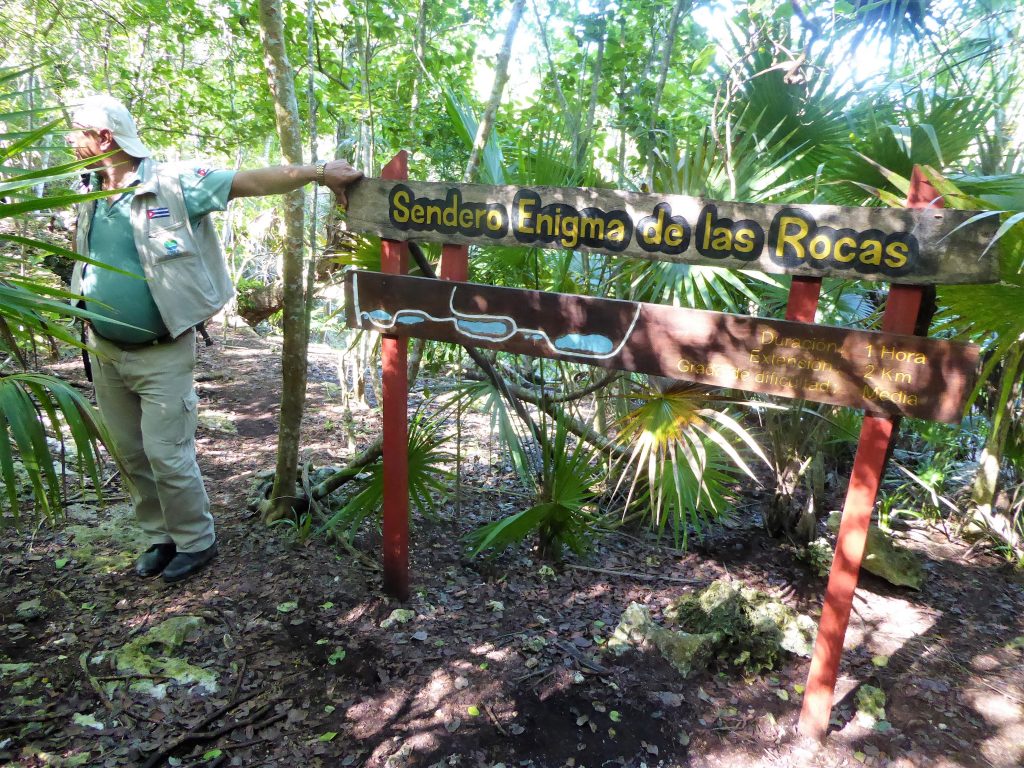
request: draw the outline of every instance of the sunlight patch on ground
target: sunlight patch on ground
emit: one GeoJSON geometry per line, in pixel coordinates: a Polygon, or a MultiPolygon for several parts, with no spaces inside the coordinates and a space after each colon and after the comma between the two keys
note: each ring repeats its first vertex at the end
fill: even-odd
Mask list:
{"type": "Polygon", "coordinates": [[[1018,687],[1002,683],[1006,688],[1005,693],[986,688],[973,687],[964,691],[964,696],[990,727],[995,730],[995,734],[984,741],[981,747],[982,754],[989,764],[998,768],[1012,768],[1016,766],[1024,765],[1024,710],[1022,692],[1018,687]]]}
{"type": "Polygon", "coordinates": [[[408,703],[408,698],[403,690],[395,690],[389,694],[375,698],[367,698],[349,708],[346,712],[347,717],[353,724],[352,735],[358,739],[364,739],[371,738],[380,732],[387,729],[405,708],[408,703]]]}
{"type": "Polygon", "coordinates": [[[505,661],[512,654],[508,648],[502,649],[495,648],[491,643],[486,643],[473,647],[470,652],[475,655],[479,656],[483,656],[490,661],[498,662],[505,661]]]}
{"type": "Polygon", "coordinates": [[[939,618],[939,613],[911,602],[912,596],[907,599],[896,597],[873,594],[869,603],[856,598],[844,646],[848,649],[866,645],[870,653],[891,656],[901,649],[909,640],[927,633],[939,618]]]}
{"type": "Polygon", "coordinates": [[[88,570],[109,573],[125,570],[133,565],[136,557],[149,546],[149,539],[136,524],[131,503],[124,502],[102,507],[92,504],[74,504],[67,508],[68,519],[77,522],[66,529],[75,542],[70,554],[80,565],[88,570]]]}
{"type": "Polygon", "coordinates": [[[201,407],[197,418],[199,426],[209,430],[233,434],[237,434],[237,429],[234,419],[234,414],[225,411],[212,409],[201,407]]]}
{"type": "MultiPolygon", "coordinates": [[[[369,607],[365,604],[357,604],[336,621],[337,625],[342,627],[353,626],[364,620],[369,612],[369,607]]],[[[335,581],[339,581],[339,577],[335,577],[335,581]]]]}

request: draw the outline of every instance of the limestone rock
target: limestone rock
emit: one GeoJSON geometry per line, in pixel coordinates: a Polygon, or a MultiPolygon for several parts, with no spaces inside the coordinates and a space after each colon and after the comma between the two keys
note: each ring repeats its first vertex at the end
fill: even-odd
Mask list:
{"type": "Polygon", "coordinates": [[[695,634],[673,631],[659,626],[652,620],[647,607],[634,602],[628,606],[608,643],[608,648],[618,655],[633,647],[641,647],[647,644],[654,646],[684,678],[695,670],[704,668],[713,656],[719,640],[716,634],[695,634]]]}
{"type": "MultiPolygon", "coordinates": [[[[892,538],[873,524],[869,527],[862,569],[898,586],[906,586],[915,590],[920,590],[925,574],[919,559],[912,551],[895,543],[892,538]]],[[[840,513],[833,513],[828,520],[828,527],[834,532],[838,531],[841,517],[840,513]]]]}
{"type": "Polygon", "coordinates": [[[815,634],[815,624],[809,617],[798,614],[779,601],[762,592],[720,580],[694,594],[685,596],[674,603],[666,612],[667,618],[677,621],[682,630],[696,634],[716,634],[720,639],[716,653],[722,660],[753,672],[773,668],[782,650],[807,658],[811,655],[815,634]]]}
{"type": "Polygon", "coordinates": [[[46,612],[38,598],[19,603],[15,610],[16,617],[21,621],[31,621],[43,617],[46,612]]]}
{"type": "Polygon", "coordinates": [[[394,626],[407,623],[413,620],[417,616],[414,611],[407,609],[394,609],[388,618],[383,620],[379,626],[383,629],[388,629],[394,626]]]}
{"type": "Polygon", "coordinates": [[[632,601],[622,615],[619,623],[607,644],[608,649],[617,655],[620,655],[631,648],[639,646],[648,640],[655,626],[646,607],[632,601]]]}
{"type": "MultiPolygon", "coordinates": [[[[113,654],[113,663],[118,672],[125,674],[137,674],[141,676],[164,676],[181,685],[197,683],[208,693],[217,691],[217,675],[212,671],[190,664],[184,659],[172,654],[206,624],[202,617],[183,615],[170,618],[151,628],[143,635],[127,643],[113,654]]],[[[166,686],[154,686],[150,680],[143,680],[132,685],[132,690],[140,690],[162,699],[166,686]]]]}
{"type": "Polygon", "coordinates": [[[654,645],[676,670],[685,677],[694,671],[705,668],[714,657],[721,640],[719,633],[694,634],[657,627],[652,638],[654,645]]]}
{"type": "Polygon", "coordinates": [[[32,663],[0,663],[0,679],[7,677],[17,678],[25,675],[29,673],[35,665],[32,663]]]}
{"type": "Polygon", "coordinates": [[[666,610],[666,617],[680,626],[677,630],[663,627],[652,621],[648,607],[632,602],[623,613],[620,622],[608,643],[608,648],[617,655],[632,647],[653,646],[684,676],[705,667],[715,658],[753,672],[772,668],[783,651],[809,658],[813,649],[816,626],[809,617],[801,615],[764,593],[719,580],[698,592],[680,599],[666,610]]]}

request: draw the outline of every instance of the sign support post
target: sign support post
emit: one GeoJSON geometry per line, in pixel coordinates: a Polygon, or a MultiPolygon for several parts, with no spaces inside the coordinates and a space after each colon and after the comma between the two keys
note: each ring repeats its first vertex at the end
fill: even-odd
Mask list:
{"type": "MultiPolygon", "coordinates": [[[[844,641],[872,514],[891,446],[896,434],[900,418],[865,415],[843,512],[805,692],[799,723],[800,733],[822,741],[827,732],[844,641]]],[[[921,286],[891,285],[883,320],[883,332],[910,334],[915,331],[925,289],[921,286]]],[[[915,166],[906,204],[912,208],[943,208],[941,197],[915,166]]]]}
{"type": "Polygon", "coordinates": [[[822,279],[818,277],[797,276],[792,278],[785,316],[786,320],[808,323],[814,323],[822,283],[822,279]]]}
{"type": "MultiPolygon", "coordinates": [[[[383,471],[383,584],[386,594],[403,601],[409,598],[409,505],[408,482],[408,375],[407,370],[408,338],[403,336],[383,335],[381,339],[382,373],[383,471]]],[[[408,246],[405,242],[381,239],[381,268],[383,273],[404,274],[408,271],[408,246]]],[[[382,169],[381,178],[391,180],[406,180],[408,176],[408,154],[403,149],[382,169]]]]}

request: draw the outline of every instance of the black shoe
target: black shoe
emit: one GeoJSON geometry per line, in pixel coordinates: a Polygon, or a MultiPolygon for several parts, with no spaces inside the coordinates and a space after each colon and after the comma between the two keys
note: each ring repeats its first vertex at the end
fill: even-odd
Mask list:
{"type": "Polygon", "coordinates": [[[163,580],[168,583],[182,581],[201,569],[215,557],[218,552],[216,542],[208,548],[202,551],[189,553],[179,551],[163,570],[163,580]]]}
{"type": "Polygon", "coordinates": [[[135,571],[138,576],[145,578],[156,576],[163,572],[176,555],[176,547],[174,543],[162,543],[153,545],[135,561],[135,571]]]}

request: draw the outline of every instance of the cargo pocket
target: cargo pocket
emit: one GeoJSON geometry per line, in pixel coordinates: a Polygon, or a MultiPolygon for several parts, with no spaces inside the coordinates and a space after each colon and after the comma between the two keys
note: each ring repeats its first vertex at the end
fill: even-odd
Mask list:
{"type": "Polygon", "coordinates": [[[188,393],[173,400],[169,399],[163,407],[144,408],[142,423],[143,440],[146,445],[146,452],[156,471],[158,464],[167,472],[169,466],[176,466],[183,454],[180,448],[194,441],[197,424],[198,410],[198,396],[193,388],[188,393]]]}
{"type": "Polygon", "coordinates": [[[179,444],[185,443],[193,439],[196,432],[198,420],[198,395],[195,390],[191,390],[182,400],[183,409],[181,421],[181,430],[179,439],[175,442],[179,444]]]}

